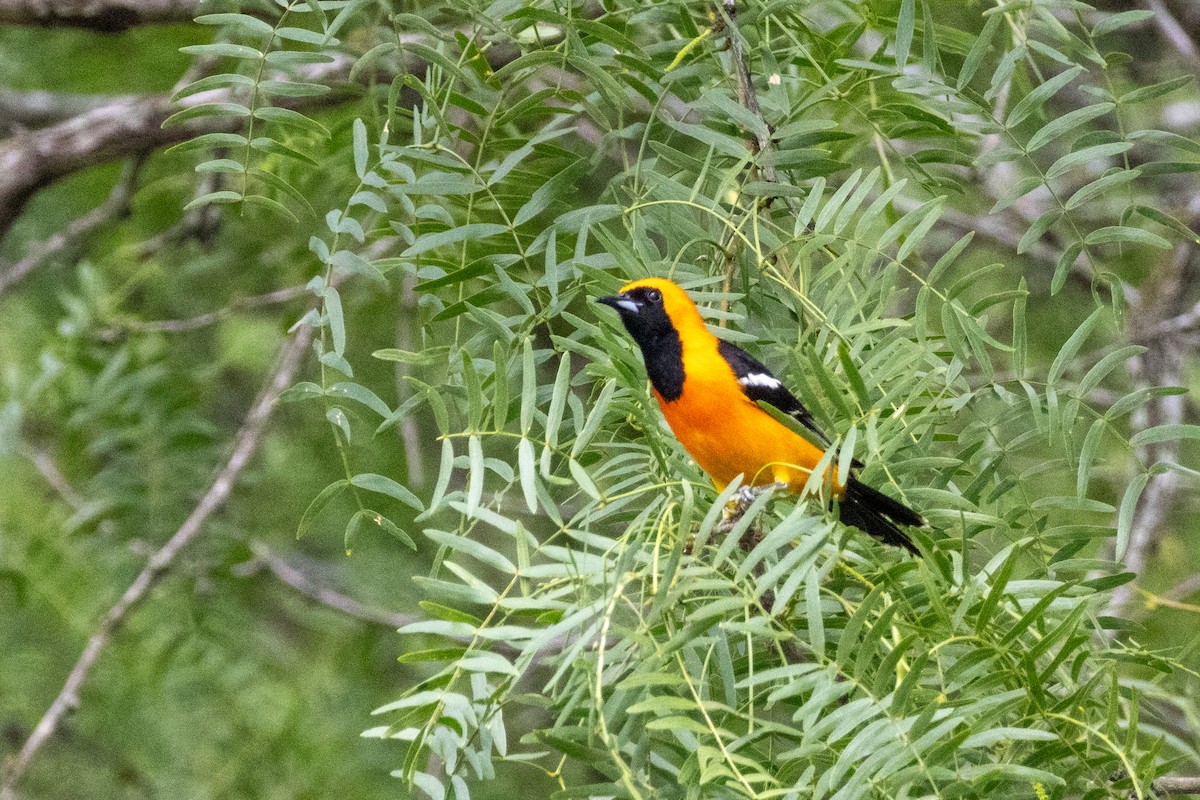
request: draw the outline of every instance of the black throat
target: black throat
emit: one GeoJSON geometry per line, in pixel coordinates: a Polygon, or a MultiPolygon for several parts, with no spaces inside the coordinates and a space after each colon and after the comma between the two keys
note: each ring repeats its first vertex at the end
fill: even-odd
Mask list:
{"type": "Polygon", "coordinates": [[[663,308],[659,306],[643,308],[640,313],[622,313],[621,317],[627,329],[641,349],[649,379],[664,401],[676,401],[682,394],[685,377],[682,358],[682,344],[678,333],[663,308]]]}
{"type": "Polygon", "coordinates": [[[676,330],[671,326],[669,333],[655,338],[651,346],[642,345],[642,351],[648,376],[652,384],[662,398],[667,401],[677,400],[681,396],[685,379],[682,357],[682,343],[676,330]]]}

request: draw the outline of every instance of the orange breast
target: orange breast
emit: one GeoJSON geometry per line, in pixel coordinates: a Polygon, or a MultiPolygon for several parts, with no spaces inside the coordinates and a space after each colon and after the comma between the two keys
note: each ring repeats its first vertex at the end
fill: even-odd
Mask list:
{"type": "Polygon", "coordinates": [[[792,491],[800,491],[814,468],[823,455],[823,451],[778,422],[744,395],[732,370],[719,353],[714,340],[684,349],[685,378],[682,395],[674,401],[665,401],[656,391],[655,395],[673,432],[688,452],[721,489],[741,473],[745,483],[757,485],[779,482],[788,484],[792,491]]]}

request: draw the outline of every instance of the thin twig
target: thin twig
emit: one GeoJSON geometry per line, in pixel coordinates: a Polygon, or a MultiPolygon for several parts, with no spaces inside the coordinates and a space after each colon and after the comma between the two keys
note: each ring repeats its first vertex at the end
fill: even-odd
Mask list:
{"type": "MultiPolygon", "coordinates": [[[[737,11],[735,0],[722,0],[723,28],[729,45],[732,64],[735,76],[739,103],[757,118],[758,125],[751,132],[755,137],[758,156],[766,156],[771,147],[772,126],[768,123],[762,113],[750,69],[749,62],[742,37],[736,25],[737,11]]],[[[777,183],[777,173],[768,156],[765,163],[758,165],[762,175],[767,182],[777,183]]]]}
{"type": "Polygon", "coordinates": [[[128,617],[146,598],[151,590],[169,571],[182,550],[195,538],[209,518],[229,497],[239,476],[259,447],[279,394],[291,384],[312,341],[314,329],[306,325],[300,327],[281,351],[273,375],[252,406],[235,438],[235,445],[229,459],[191,513],[165,545],[151,556],[142,570],[116,603],[109,610],[91,637],[60,691],[18,754],[0,791],[0,800],[15,800],[15,789],[41,747],[54,735],[66,715],[79,705],[79,692],[103,650],[128,617]]]}
{"type": "MultiPolygon", "coordinates": [[[[754,84],[744,40],[737,25],[737,11],[736,0],[724,0],[719,7],[721,18],[713,27],[724,33],[728,42],[739,102],[756,120],[751,132],[755,139],[756,160],[755,167],[765,183],[778,183],[778,176],[770,154],[774,128],[763,115],[754,84]]],[[[735,229],[729,226],[723,236],[721,246],[724,257],[724,276],[722,290],[725,295],[730,294],[737,250],[734,246],[735,229]]],[[[756,201],[765,212],[773,204],[775,197],[769,196],[756,201]]],[[[769,256],[773,264],[782,260],[782,254],[777,252],[769,256]]],[[[720,307],[723,312],[729,309],[728,297],[722,299],[720,307]]],[[[723,328],[728,322],[724,316],[719,323],[723,328]]],[[[785,197],[784,201],[791,209],[791,201],[785,197]]]]}
{"type": "Polygon", "coordinates": [[[328,587],[320,584],[276,554],[264,542],[251,542],[251,548],[255,555],[255,563],[265,566],[276,578],[302,594],[337,611],[359,620],[392,628],[397,628],[419,621],[421,617],[371,608],[354,599],[328,587]]]}
{"type": "Polygon", "coordinates": [[[25,256],[0,274],[0,296],[52,258],[62,252],[81,248],[87,239],[99,228],[128,215],[136,188],[137,180],[145,158],[145,154],[137,154],[129,161],[108,197],[102,204],[71,222],[65,229],[54,234],[40,244],[33,246],[25,256]]]}
{"type": "MultiPolygon", "coordinates": [[[[419,328],[418,313],[418,298],[415,290],[416,276],[406,273],[402,278],[400,305],[401,314],[397,324],[396,341],[398,349],[410,351],[415,348],[414,331],[419,328]]],[[[406,465],[406,476],[410,485],[423,486],[425,481],[424,454],[423,441],[414,415],[406,414],[399,423],[401,439],[403,443],[406,465]]],[[[410,392],[409,383],[404,379],[408,372],[408,366],[398,361],[395,369],[399,405],[408,399],[410,392]]]]}
{"type": "Polygon", "coordinates": [[[86,499],[75,490],[49,453],[23,444],[18,447],[20,453],[30,460],[46,482],[74,511],[81,511],[87,504],[86,499]]]}
{"type": "MultiPolygon", "coordinates": [[[[1183,345],[1178,336],[1150,334],[1161,326],[1163,320],[1179,317],[1183,311],[1184,298],[1190,294],[1189,289],[1197,274],[1196,250],[1189,242],[1177,246],[1170,264],[1155,271],[1155,280],[1140,291],[1139,302],[1129,310],[1130,339],[1147,347],[1144,352],[1129,359],[1127,363],[1138,387],[1177,386],[1183,382],[1183,345]]],[[[1167,470],[1151,477],[1137,505],[1124,558],[1125,567],[1132,572],[1142,575],[1156,552],[1180,484],[1175,470],[1167,470]]],[[[1181,425],[1185,417],[1186,405],[1184,395],[1167,395],[1153,398],[1134,413],[1131,421],[1134,429],[1140,431],[1165,425],[1181,425]]],[[[1137,447],[1137,460],[1146,468],[1158,463],[1179,463],[1179,441],[1170,439],[1137,447]]],[[[1115,591],[1108,606],[1113,614],[1120,614],[1134,602],[1134,586],[1126,583],[1115,591]]]]}
{"type": "Polygon", "coordinates": [[[98,334],[102,340],[115,340],[122,332],[153,333],[175,333],[192,331],[214,324],[236,311],[286,303],[303,297],[310,292],[305,286],[293,286],[259,295],[234,300],[224,307],[192,317],[179,319],[147,321],[128,321],[102,331],[98,334]]]}

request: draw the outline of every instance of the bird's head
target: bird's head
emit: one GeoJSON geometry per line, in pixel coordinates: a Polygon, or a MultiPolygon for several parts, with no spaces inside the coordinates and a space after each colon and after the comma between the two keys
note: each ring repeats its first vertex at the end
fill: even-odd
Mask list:
{"type": "Polygon", "coordinates": [[[617,310],[624,325],[631,335],[643,349],[648,345],[666,338],[678,338],[679,331],[698,325],[703,330],[703,321],[696,306],[684,290],[672,281],[658,278],[649,278],[632,282],[624,286],[617,295],[597,298],[596,302],[610,306],[617,310]]]}

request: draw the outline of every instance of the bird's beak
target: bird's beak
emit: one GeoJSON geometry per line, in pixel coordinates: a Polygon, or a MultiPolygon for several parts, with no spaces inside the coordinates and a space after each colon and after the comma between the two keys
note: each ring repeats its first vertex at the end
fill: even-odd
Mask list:
{"type": "Polygon", "coordinates": [[[620,295],[596,298],[596,302],[613,307],[619,311],[625,311],[631,313],[638,313],[640,310],[640,306],[626,295],[620,295]]]}

